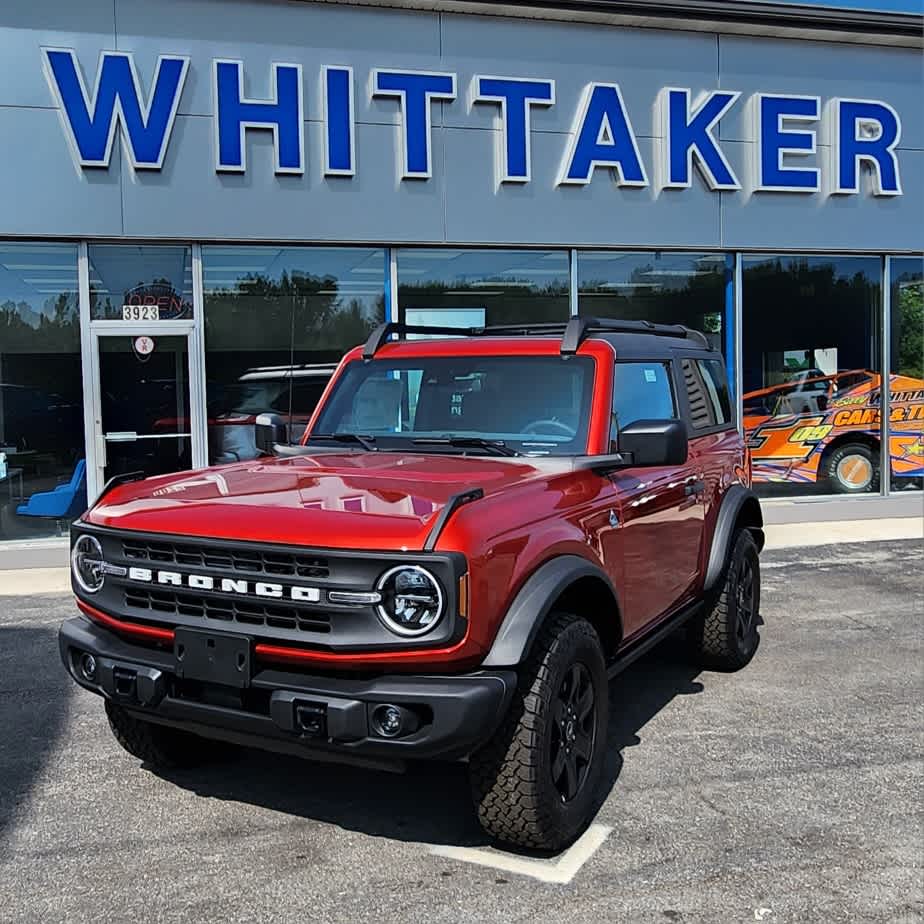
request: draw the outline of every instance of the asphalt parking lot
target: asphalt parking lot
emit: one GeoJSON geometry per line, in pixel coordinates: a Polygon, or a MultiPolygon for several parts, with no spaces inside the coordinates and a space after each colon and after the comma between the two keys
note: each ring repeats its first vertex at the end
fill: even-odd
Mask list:
{"type": "Polygon", "coordinates": [[[602,842],[567,882],[556,883],[435,853],[441,848],[480,848],[486,845],[469,804],[464,767],[434,764],[397,776],[248,752],[204,770],[159,777],[123,753],[109,734],[99,700],[72,685],[57,659],[56,628],[74,610],[67,595],[0,596],[0,921],[29,921],[464,921],[918,921],[924,919],[924,811],[922,805],[924,722],[924,568],[920,541],[793,549],[764,555],[763,639],[753,664],[738,674],[702,673],[686,664],[680,646],[669,640],[612,683],[609,764],[596,830],[602,842]]]}

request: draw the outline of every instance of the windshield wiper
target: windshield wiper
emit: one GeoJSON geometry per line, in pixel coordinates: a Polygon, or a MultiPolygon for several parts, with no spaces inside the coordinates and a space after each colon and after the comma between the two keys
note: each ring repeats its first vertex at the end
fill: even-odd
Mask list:
{"type": "Polygon", "coordinates": [[[363,435],[347,432],[340,432],[328,434],[310,434],[308,441],[317,440],[326,440],[335,442],[350,443],[356,443],[362,446],[365,450],[373,452],[378,451],[378,447],[375,444],[375,437],[370,435],[363,435]]]}
{"type": "Polygon", "coordinates": [[[413,439],[412,444],[420,445],[448,446],[462,448],[476,448],[483,449],[495,455],[502,456],[516,456],[520,454],[507,446],[503,441],[474,437],[458,436],[454,437],[425,437],[413,439]]]}

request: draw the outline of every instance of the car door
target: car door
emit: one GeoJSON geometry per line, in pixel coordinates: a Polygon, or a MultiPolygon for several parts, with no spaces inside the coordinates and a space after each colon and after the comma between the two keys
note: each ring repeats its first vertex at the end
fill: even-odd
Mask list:
{"type": "MultiPolygon", "coordinates": [[[[635,467],[619,470],[610,475],[619,528],[610,532],[603,554],[621,559],[621,598],[624,632],[627,639],[673,608],[691,592],[696,580],[703,527],[702,480],[691,458],[683,466],[635,467]]],[[[614,369],[613,436],[617,445],[619,429],[636,420],[684,417],[684,404],[676,386],[675,370],[669,359],[617,361],[614,369]]]]}

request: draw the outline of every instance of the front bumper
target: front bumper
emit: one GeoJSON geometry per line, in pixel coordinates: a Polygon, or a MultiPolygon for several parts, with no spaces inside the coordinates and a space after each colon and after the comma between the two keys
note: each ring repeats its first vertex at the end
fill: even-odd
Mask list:
{"type": "Polygon", "coordinates": [[[255,670],[246,689],[239,690],[215,684],[187,681],[177,675],[173,650],[135,645],[80,616],[64,622],[58,635],[62,660],[76,683],[137,714],[141,718],[216,739],[308,757],[399,767],[405,759],[458,759],[469,755],[493,735],[510,703],[516,683],[513,671],[481,671],[460,675],[379,676],[365,679],[314,675],[268,668],[255,670]],[[407,718],[408,731],[389,739],[376,733],[371,715],[377,704],[395,704],[407,718]],[[80,655],[87,653],[96,660],[96,673],[92,682],[80,673],[80,655]]]}

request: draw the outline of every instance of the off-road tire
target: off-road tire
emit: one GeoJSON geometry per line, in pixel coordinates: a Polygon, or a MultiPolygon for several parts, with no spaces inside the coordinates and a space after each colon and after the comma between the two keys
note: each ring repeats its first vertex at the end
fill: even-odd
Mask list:
{"type": "Polygon", "coordinates": [[[825,455],[822,464],[822,475],[833,492],[844,494],[862,494],[878,492],[880,483],[879,451],[864,443],[848,443],[837,447],[825,455]],[[849,470],[852,460],[863,473],[869,465],[869,477],[852,484],[843,473],[849,470]]]}
{"type": "MultiPolygon", "coordinates": [[[[604,656],[599,636],[589,622],[572,614],[553,612],[548,618],[521,668],[514,700],[498,732],[484,748],[471,756],[469,766],[472,794],[481,825],[490,836],[513,845],[547,851],[558,851],[575,839],[591,820],[605,755],[608,711],[608,685],[604,656]],[[553,779],[553,751],[558,754],[564,733],[559,711],[573,677],[583,678],[583,690],[592,689],[593,731],[588,760],[580,765],[583,775],[574,796],[565,802],[553,779]]],[[[571,724],[586,735],[585,723],[571,724]]]]}
{"type": "Polygon", "coordinates": [[[705,602],[704,610],[689,623],[689,637],[694,655],[703,666],[720,670],[733,671],[744,667],[752,658],[759,644],[760,575],[758,546],[749,530],[743,529],[736,532],[732,539],[730,553],[717,593],[705,602]],[[745,616],[747,589],[744,585],[745,580],[752,584],[750,595],[750,610],[746,628],[742,622],[745,616]]]}
{"type": "Polygon", "coordinates": [[[130,754],[145,763],[157,768],[172,769],[191,767],[206,762],[223,748],[222,743],[209,741],[196,735],[139,719],[120,706],[107,700],[104,705],[112,733],[120,745],[130,754]]]}

